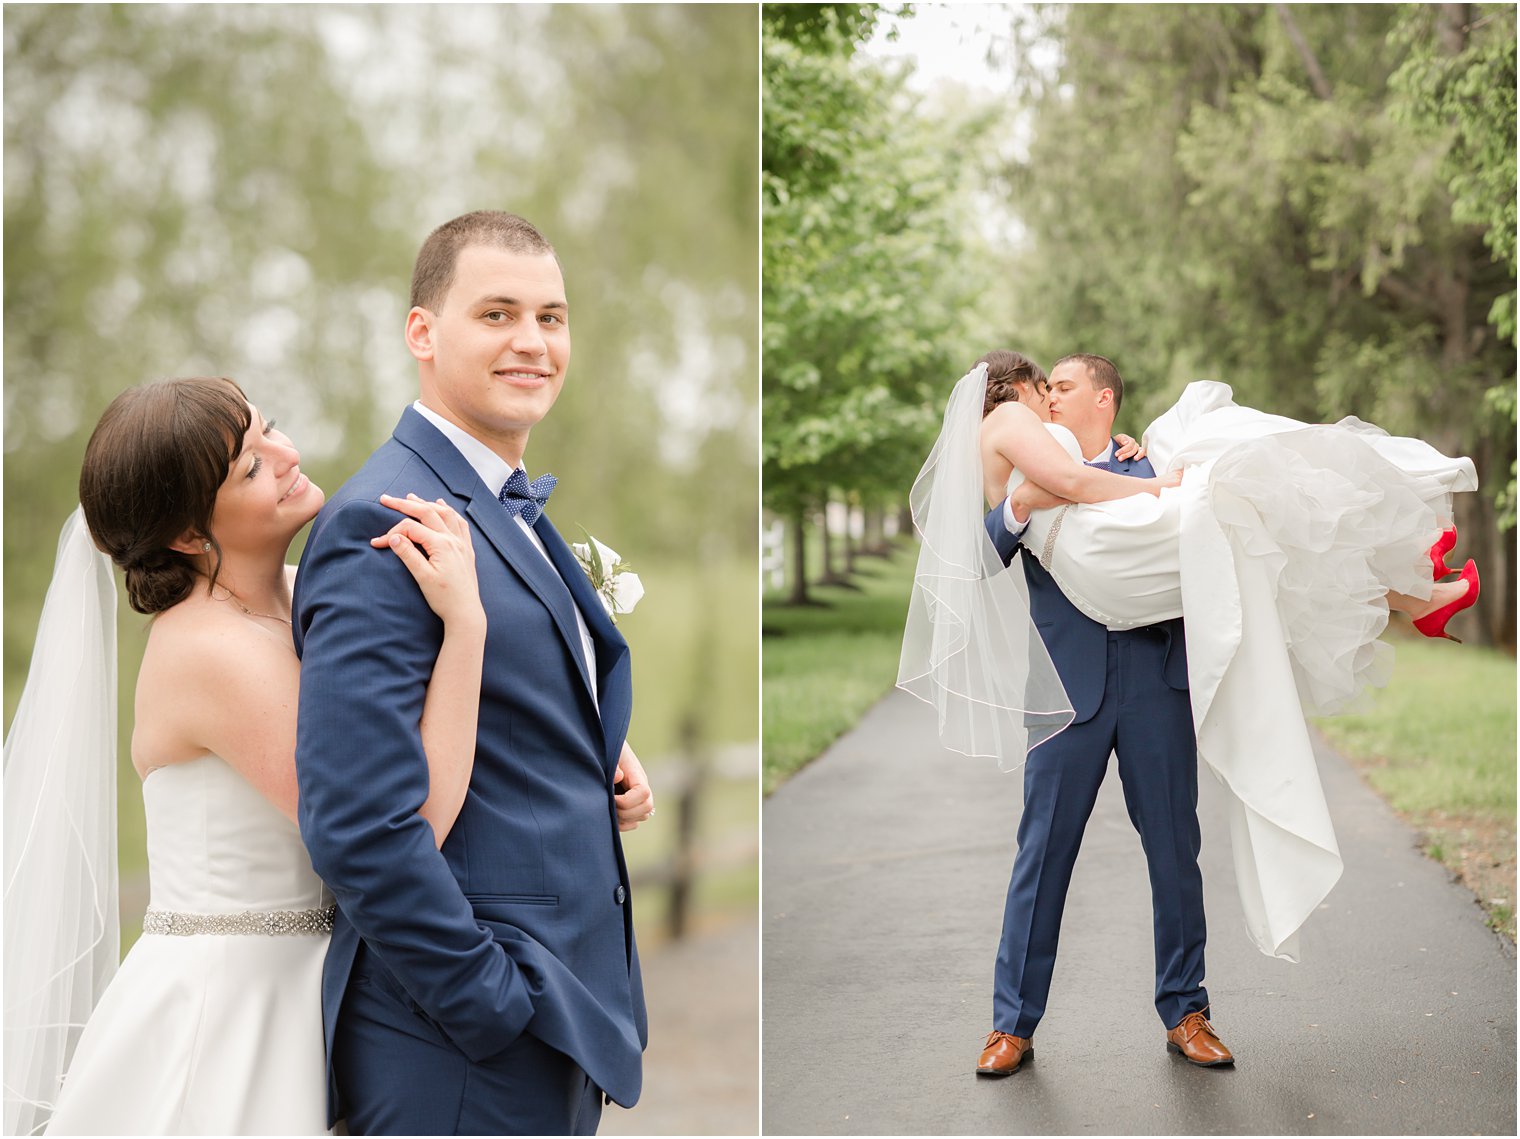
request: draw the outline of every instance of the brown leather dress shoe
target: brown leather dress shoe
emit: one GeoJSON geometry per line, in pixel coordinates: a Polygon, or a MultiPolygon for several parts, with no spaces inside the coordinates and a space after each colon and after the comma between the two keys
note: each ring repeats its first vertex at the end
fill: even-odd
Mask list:
{"type": "Polygon", "coordinates": [[[1032,1059],[1032,1039],[1014,1036],[1004,1032],[994,1030],[988,1036],[976,1070],[977,1076],[1005,1077],[1014,1073],[1026,1058],[1032,1059]]]}
{"type": "Polygon", "coordinates": [[[1195,1011],[1185,1016],[1181,1022],[1167,1033],[1167,1050],[1180,1053],[1187,1060],[1195,1065],[1211,1067],[1234,1064],[1234,1057],[1222,1042],[1202,1011],[1195,1011]]]}

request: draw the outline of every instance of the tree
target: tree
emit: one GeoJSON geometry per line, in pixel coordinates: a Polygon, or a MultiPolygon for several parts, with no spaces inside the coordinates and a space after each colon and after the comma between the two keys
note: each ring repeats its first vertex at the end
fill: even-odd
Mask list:
{"type": "MultiPolygon", "coordinates": [[[[1406,6],[1392,34],[1409,51],[1401,67],[1390,77],[1393,116],[1433,139],[1451,141],[1440,170],[1452,199],[1453,220],[1480,227],[1495,262],[1507,267],[1510,287],[1496,298],[1487,318],[1500,337],[1514,344],[1516,328],[1516,247],[1517,219],[1515,122],[1517,81],[1515,11],[1514,6],[1450,4],[1435,8],[1423,5],[1406,6]]],[[[1515,385],[1504,377],[1484,393],[1488,407],[1514,425],[1516,418],[1515,385]]],[[[1499,498],[1502,528],[1513,529],[1516,519],[1516,476],[1512,462],[1508,487],[1499,498]]]]}
{"type": "Polygon", "coordinates": [[[764,43],[763,202],[763,481],[766,505],[791,519],[794,564],[792,600],[808,599],[801,559],[805,517],[838,493],[858,492],[872,501],[906,492],[903,454],[921,457],[937,421],[946,377],[959,374],[954,360],[965,311],[977,306],[980,262],[965,256],[970,228],[966,190],[975,166],[962,157],[986,121],[974,116],[954,122],[932,115],[907,90],[903,75],[852,56],[851,39],[828,19],[794,43],[791,24],[776,21],[769,5],[764,43]]]}

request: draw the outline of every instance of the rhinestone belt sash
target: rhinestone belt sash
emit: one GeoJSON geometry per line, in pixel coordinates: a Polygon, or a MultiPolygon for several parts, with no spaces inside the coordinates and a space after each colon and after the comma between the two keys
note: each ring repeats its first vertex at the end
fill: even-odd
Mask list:
{"type": "Polygon", "coordinates": [[[179,936],[208,935],[280,935],[327,934],[333,930],[335,907],[298,910],[258,911],[224,914],[203,914],[147,909],[143,922],[143,933],[179,936]]]}
{"type": "Polygon", "coordinates": [[[1057,538],[1067,512],[1071,508],[1070,504],[1060,508],[1049,528],[1048,533],[1038,560],[1045,569],[1049,570],[1057,538]]]}

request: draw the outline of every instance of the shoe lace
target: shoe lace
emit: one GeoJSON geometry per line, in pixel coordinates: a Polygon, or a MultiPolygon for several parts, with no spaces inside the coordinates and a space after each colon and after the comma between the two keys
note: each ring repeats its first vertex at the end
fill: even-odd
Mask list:
{"type": "Polygon", "coordinates": [[[1180,1026],[1185,1040],[1190,1041],[1200,1033],[1205,1033],[1209,1036],[1218,1039],[1217,1033],[1202,1012],[1193,1012],[1184,1018],[1180,1026]]]}

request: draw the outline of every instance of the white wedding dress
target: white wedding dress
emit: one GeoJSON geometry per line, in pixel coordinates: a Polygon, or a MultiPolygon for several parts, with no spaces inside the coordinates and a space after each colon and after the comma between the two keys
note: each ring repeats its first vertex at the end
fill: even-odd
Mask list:
{"type": "Polygon", "coordinates": [[[89,1018],[68,1071],[47,1134],[317,1134],[326,1132],[326,1075],[320,989],[333,898],[311,868],[297,829],[222,759],[209,756],[152,770],[143,784],[151,895],[144,931],[89,1018]]]}
{"type": "MultiPolygon", "coordinates": [[[[1111,628],[1124,629],[1184,616],[1192,707],[1200,758],[1230,792],[1230,824],[1237,880],[1251,938],[1266,953],[1296,961],[1298,931],[1341,874],[1341,862],[1303,714],[1344,711],[1387,678],[1392,650],[1377,639],[1388,621],[1387,591],[1428,598],[1433,583],[1427,551],[1450,513],[1450,495],[1478,486],[1472,460],[1448,458],[1420,440],[1395,437],[1353,418],[1334,425],[1309,425],[1235,405],[1227,384],[1196,382],[1144,434],[1148,455],[1156,471],[1185,470],[1180,487],[1102,503],[1034,511],[1023,540],[1078,609],[1111,628]]],[[[1069,430],[1049,424],[1052,435],[1080,462],[1081,454],[1069,430]]]]}

